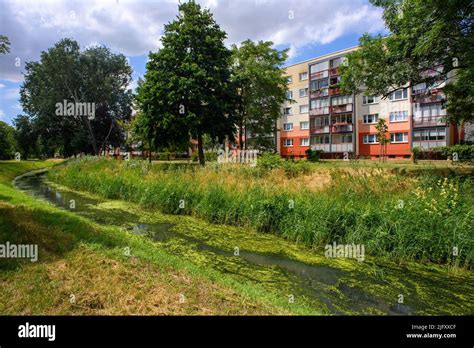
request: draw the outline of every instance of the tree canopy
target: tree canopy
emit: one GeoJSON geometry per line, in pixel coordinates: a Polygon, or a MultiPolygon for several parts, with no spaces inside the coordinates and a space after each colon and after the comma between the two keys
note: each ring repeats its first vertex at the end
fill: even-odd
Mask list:
{"type": "MultiPolygon", "coordinates": [[[[286,98],[287,80],[283,69],[283,65],[287,58],[287,50],[281,51],[272,48],[273,43],[260,41],[256,43],[250,40],[246,40],[239,46],[232,45],[233,60],[232,79],[237,93],[236,118],[239,131],[239,142],[241,149],[243,144],[242,134],[251,134],[251,145],[256,148],[267,149],[271,147],[268,135],[275,131],[275,123],[281,115],[281,107],[286,98]]],[[[246,138],[245,148],[248,142],[246,138]]]]}
{"type": "Polygon", "coordinates": [[[166,25],[162,39],[163,47],[158,51],[150,54],[144,81],[138,88],[137,103],[142,113],[142,127],[156,145],[165,143],[170,144],[187,140],[192,136],[197,139],[200,164],[204,164],[203,135],[208,134],[212,139],[217,138],[222,141],[227,137],[233,137],[235,125],[232,107],[233,94],[230,78],[230,64],[231,52],[224,45],[226,34],[220,28],[209,11],[193,1],[179,5],[179,14],[176,19],[166,25]]]}
{"type": "Polygon", "coordinates": [[[22,105],[27,114],[31,118],[36,130],[43,141],[46,152],[50,155],[57,151],[61,151],[66,157],[81,152],[96,154],[108,144],[118,146],[123,142],[124,134],[122,128],[117,126],[117,121],[127,119],[131,117],[132,93],[127,87],[130,83],[132,70],[123,54],[112,54],[108,48],[96,46],[82,51],[76,41],[69,39],[63,39],[42,54],[39,62],[27,62],[25,66],[25,79],[20,91],[22,105]],[[94,118],[79,115],[69,116],[57,116],[57,104],[64,101],[74,103],[94,103],[94,118]]]}
{"type": "Polygon", "coordinates": [[[424,82],[428,88],[442,87],[445,81],[451,82],[444,90],[447,97],[448,118],[453,122],[472,121],[474,117],[474,69],[474,56],[473,15],[474,5],[471,0],[369,0],[374,5],[383,8],[383,18],[390,33],[386,36],[364,34],[360,39],[360,48],[348,56],[348,65],[341,68],[342,78],[342,88],[348,93],[358,93],[364,90],[367,95],[381,95],[385,97],[393,90],[408,84],[413,86],[424,82]]]}

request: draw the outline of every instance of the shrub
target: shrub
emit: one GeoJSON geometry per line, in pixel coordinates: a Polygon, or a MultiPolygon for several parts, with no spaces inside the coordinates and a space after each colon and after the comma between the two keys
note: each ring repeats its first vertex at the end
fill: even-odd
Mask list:
{"type": "Polygon", "coordinates": [[[306,153],[308,161],[313,162],[319,162],[322,154],[323,154],[323,150],[314,150],[310,148],[309,147],[306,151],[306,153]]]}
{"type": "Polygon", "coordinates": [[[444,155],[450,157],[453,159],[453,156],[457,155],[458,160],[462,162],[474,162],[474,145],[472,144],[457,144],[449,146],[443,147],[436,148],[439,149],[443,154],[444,155]]]}
{"type": "Polygon", "coordinates": [[[258,157],[257,166],[259,168],[268,171],[281,167],[284,161],[280,156],[279,154],[267,152],[258,157]]]}
{"type": "Polygon", "coordinates": [[[420,147],[414,147],[411,149],[412,155],[412,157],[413,163],[417,163],[418,160],[420,155],[421,149],[420,147]]]}

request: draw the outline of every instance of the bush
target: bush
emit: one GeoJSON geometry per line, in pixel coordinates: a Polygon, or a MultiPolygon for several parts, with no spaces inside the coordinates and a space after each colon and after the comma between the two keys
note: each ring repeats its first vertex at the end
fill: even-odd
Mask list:
{"type": "Polygon", "coordinates": [[[218,152],[214,151],[206,151],[204,155],[205,157],[205,161],[208,162],[216,162],[218,158],[218,152]]]}
{"type": "Polygon", "coordinates": [[[439,149],[443,154],[444,155],[450,157],[452,160],[456,153],[457,157],[460,162],[474,162],[474,145],[472,144],[457,144],[450,146],[436,148],[439,149]]]}
{"type": "Polygon", "coordinates": [[[319,162],[322,154],[323,154],[323,150],[314,150],[310,148],[309,147],[306,151],[306,153],[308,161],[313,162],[319,162]]]}
{"type": "Polygon", "coordinates": [[[259,168],[268,171],[279,168],[281,167],[284,161],[280,156],[279,154],[267,152],[258,157],[257,166],[259,168]]]}
{"type": "Polygon", "coordinates": [[[417,163],[418,160],[420,156],[421,148],[419,147],[413,147],[411,150],[412,153],[412,157],[413,163],[417,163]]]}

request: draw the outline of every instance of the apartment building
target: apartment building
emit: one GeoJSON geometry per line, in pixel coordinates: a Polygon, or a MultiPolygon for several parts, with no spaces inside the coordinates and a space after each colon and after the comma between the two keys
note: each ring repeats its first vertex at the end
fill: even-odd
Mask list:
{"type": "Polygon", "coordinates": [[[282,116],[278,122],[276,139],[278,152],[284,157],[302,158],[309,147],[316,150],[323,150],[323,156],[327,158],[342,158],[352,156],[360,158],[376,158],[380,156],[380,145],[377,141],[375,126],[380,118],[385,119],[390,135],[390,142],[387,146],[387,157],[392,158],[410,158],[411,148],[417,146],[426,150],[438,146],[445,146],[459,141],[461,136],[458,127],[449,125],[442,121],[447,111],[441,107],[444,96],[442,91],[443,83],[431,89],[422,84],[410,88],[405,86],[393,91],[388,97],[357,95],[343,95],[340,86],[341,78],[339,72],[340,66],[345,63],[345,56],[358,48],[353,47],[289,66],[285,70],[288,78],[288,101],[283,105],[282,116]]]}

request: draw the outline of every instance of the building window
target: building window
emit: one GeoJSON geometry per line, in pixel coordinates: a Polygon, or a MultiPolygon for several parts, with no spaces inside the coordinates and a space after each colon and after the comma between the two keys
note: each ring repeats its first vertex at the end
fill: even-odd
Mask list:
{"type": "Polygon", "coordinates": [[[390,139],[391,143],[404,143],[408,142],[408,133],[391,133],[390,135],[390,139]]]}
{"type": "Polygon", "coordinates": [[[285,131],[289,131],[293,130],[293,123],[284,123],[283,126],[283,130],[285,131]]]}
{"type": "Polygon", "coordinates": [[[304,122],[300,122],[300,128],[301,130],[305,130],[309,129],[309,121],[302,121],[304,122]]]}
{"type": "Polygon", "coordinates": [[[366,144],[376,144],[378,143],[376,134],[367,134],[363,136],[363,143],[366,144]]]}
{"type": "Polygon", "coordinates": [[[352,97],[347,95],[348,96],[340,96],[331,98],[331,104],[334,105],[341,105],[348,104],[352,103],[352,97]]]}
{"type": "Polygon", "coordinates": [[[307,105],[300,105],[300,113],[308,113],[308,108],[310,107],[306,104],[307,105]]]}
{"type": "Polygon", "coordinates": [[[293,146],[293,139],[284,139],[283,144],[286,147],[293,146]]]}
{"type": "Polygon", "coordinates": [[[287,81],[288,83],[292,83],[293,82],[292,77],[293,76],[287,76],[287,81]]]}
{"type": "Polygon", "coordinates": [[[407,99],[408,97],[408,88],[403,88],[390,93],[389,98],[390,100],[394,101],[398,100],[407,99]]]}
{"type": "Polygon", "coordinates": [[[408,112],[406,111],[400,111],[396,112],[390,112],[390,121],[391,123],[396,122],[400,122],[407,121],[408,119],[408,112]]]}
{"type": "Polygon", "coordinates": [[[302,72],[304,73],[300,73],[299,76],[300,81],[303,81],[308,79],[308,73],[306,72],[302,72]]]}
{"type": "Polygon", "coordinates": [[[307,97],[308,95],[308,88],[301,88],[303,89],[299,89],[299,95],[302,99],[302,97],[307,97]]]}
{"type": "Polygon", "coordinates": [[[309,138],[301,138],[300,141],[300,145],[303,146],[309,146],[309,138]]]}
{"type": "Polygon", "coordinates": [[[288,90],[287,92],[286,90],[286,98],[288,99],[292,99],[293,97],[293,92],[288,90]]]}
{"type": "Polygon", "coordinates": [[[329,134],[322,134],[324,135],[319,135],[312,137],[311,138],[311,143],[312,145],[319,144],[328,144],[330,143],[330,139],[329,134]]]}
{"type": "Polygon", "coordinates": [[[374,104],[378,103],[379,102],[379,98],[375,96],[364,96],[363,95],[362,100],[363,105],[374,104]]]}
{"type": "Polygon", "coordinates": [[[366,124],[376,124],[378,122],[379,116],[378,114],[369,114],[367,115],[363,115],[363,123],[366,124]]]}
{"type": "Polygon", "coordinates": [[[326,70],[330,69],[329,68],[329,61],[323,61],[325,62],[318,63],[310,66],[310,73],[314,73],[326,70]]]}
{"type": "Polygon", "coordinates": [[[427,141],[431,140],[435,141],[440,140],[445,140],[446,138],[446,129],[444,128],[439,128],[435,129],[427,130],[429,129],[414,131],[413,136],[413,141],[427,141]]]}
{"type": "Polygon", "coordinates": [[[284,115],[292,115],[292,107],[285,107],[284,110],[284,115]]]}

